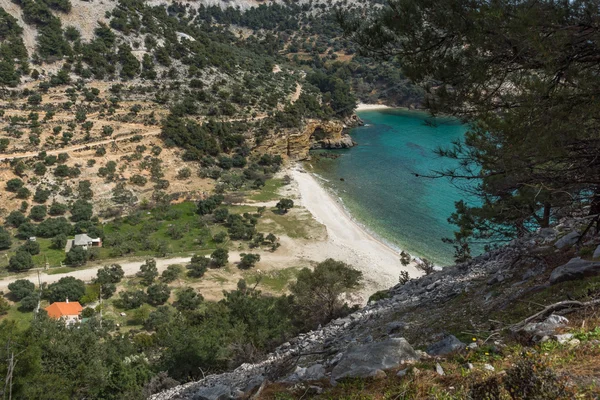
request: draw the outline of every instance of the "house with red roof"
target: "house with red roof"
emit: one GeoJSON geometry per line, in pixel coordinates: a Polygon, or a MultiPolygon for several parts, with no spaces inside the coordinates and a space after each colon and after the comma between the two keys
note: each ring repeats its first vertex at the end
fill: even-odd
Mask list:
{"type": "Polygon", "coordinates": [[[45,308],[46,311],[51,318],[62,320],[67,324],[72,324],[80,321],[80,316],[83,309],[79,302],[70,302],[67,298],[65,302],[55,302],[45,308]]]}

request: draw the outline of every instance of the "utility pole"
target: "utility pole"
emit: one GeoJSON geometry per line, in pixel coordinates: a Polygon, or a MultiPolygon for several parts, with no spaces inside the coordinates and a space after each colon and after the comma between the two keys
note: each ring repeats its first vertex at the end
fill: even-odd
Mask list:
{"type": "Polygon", "coordinates": [[[102,295],[102,284],[100,284],[99,288],[99,292],[100,310],[100,328],[102,328],[102,321],[103,313],[102,315],[103,310],[102,295]]]}
{"type": "Polygon", "coordinates": [[[37,315],[39,312],[41,306],[42,288],[40,272],[38,269],[37,273],[38,277],[38,284],[39,290],[38,303],[36,309],[34,313],[34,318],[38,316],[37,315]]]}

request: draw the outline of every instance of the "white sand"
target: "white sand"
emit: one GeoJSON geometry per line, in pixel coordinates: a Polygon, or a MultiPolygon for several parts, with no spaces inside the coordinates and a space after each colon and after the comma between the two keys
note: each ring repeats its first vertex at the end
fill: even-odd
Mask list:
{"type": "Polygon", "coordinates": [[[372,104],[358,103],[357,106],[356,111],[365,111],[369,110],[386,109],[391,108],[391,107],[381,104],[372,104]]]}
{"type": "Polygon", "coordinates": [[[397,283],[401,271],[406,270],[412,278],[422,274],[411,264],[405,268],[399,261],[400,256],[398,252],[375,238],[352,219],[341,206],[317,181],[314,177],[298,166],[291,170],[291,175],[297,184],[301,203],[314,217],[318,221],[326,226],[328,236],[321,249],[325,256],[337,259],[352,265],[363,272],[365,280],[365,287],[362,294],[366,296],[378,290],[389,288],[397,283]]]}

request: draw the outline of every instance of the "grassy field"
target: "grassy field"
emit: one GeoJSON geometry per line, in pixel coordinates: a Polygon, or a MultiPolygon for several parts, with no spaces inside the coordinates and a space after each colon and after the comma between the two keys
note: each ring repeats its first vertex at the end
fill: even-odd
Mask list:
{"type": "Polygon", "coordinates": [[[249,197],[249,200],[260,202],[265,202],[270,201],[277,200],[281,197],[278,193],[281,187],[285,185],[283,179],[275,178],[266,181],[265,186],[257,193],[249,197]]]}

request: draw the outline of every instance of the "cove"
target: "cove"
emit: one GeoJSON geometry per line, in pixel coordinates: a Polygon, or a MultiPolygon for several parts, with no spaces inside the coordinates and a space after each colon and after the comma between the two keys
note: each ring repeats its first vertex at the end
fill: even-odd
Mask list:
{"type": "MultiPolygon", "coordinates": [[[[452,264],[454,251],[451,245],[442,242],[443,237],[452,237],[455,227],[446,221],[454,210],[454,203],[466,197],[465,193],[445,179],[432,179],[417,177],[414,173],[424,175],[453,165],[453,161],[436,156],[433,151],[438,147],[448,147],[453,140],[461,138],[468,128],[453,119],[445,118],[436,119],[434,126],[426,123],[430,118],[425,112],[391,109],[357,112],[366,125],[352,130],[351,135],[358,146],[348,150],[322,151],[311,152],[314,158],[306,163],[307,169],[315,173],[323,185],[339,197],[346,209],[356,221],[392,246],[406,251],[414,256],[427,258],[439,265],[452,264]]],[[[478,254],[478,249],[472,249],[473,255],[478,254]]]]}

